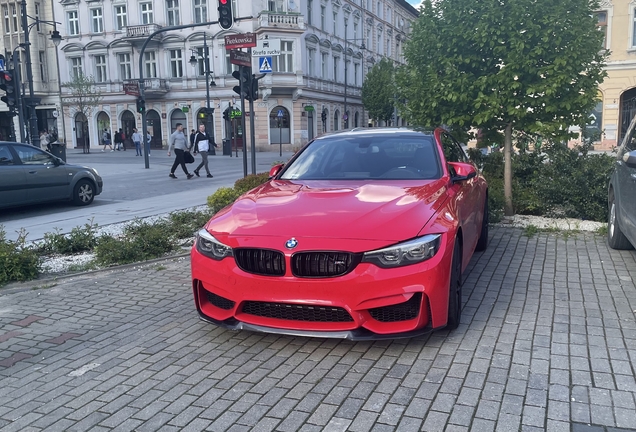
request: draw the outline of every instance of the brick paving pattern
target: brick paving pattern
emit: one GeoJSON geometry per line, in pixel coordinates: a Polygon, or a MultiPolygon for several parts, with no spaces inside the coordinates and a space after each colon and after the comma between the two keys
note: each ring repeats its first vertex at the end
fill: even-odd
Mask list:
{"type": "Polygon", "coordinates": [[[440,331],[426,338],[361,343],[228,331],[200,321],[193,306],[187,258],[65,279],[51,288],[0,291],[0,431],[245,431],[444,431],[546,431],[601,432],[636,430],[636,398],[636,289],[632,278],[636,268],[636,251],[609,251],[604,238],[592,235],[564,237],[545,233],[528,239],[517,229],[492,228],[489,250],[476,254],[465,274],[463,323],[455,332],[440,331]]]}

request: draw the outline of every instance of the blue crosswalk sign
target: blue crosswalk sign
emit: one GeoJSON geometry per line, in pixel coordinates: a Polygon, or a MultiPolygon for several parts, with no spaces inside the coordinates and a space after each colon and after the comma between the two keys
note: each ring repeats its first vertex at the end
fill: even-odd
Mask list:
{"type": "Polygon", "coordinates": [[[271,63],[272,65],[272,57],[259,57],[259,72],[262,73],[272,73],[272,68],[271,63]]]}
{"type": "Polygon", "coordinates": [[[277,113],[277,117],[284,117],[284,113],[282,109],[281,111],[280,108],[277,113]]]}

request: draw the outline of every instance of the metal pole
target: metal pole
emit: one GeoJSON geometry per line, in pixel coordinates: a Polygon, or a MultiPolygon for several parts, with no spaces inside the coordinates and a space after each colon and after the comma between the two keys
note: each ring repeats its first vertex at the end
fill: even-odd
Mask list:
{"type": "MultiPolygon", "coordinates": [[[[251,166],[252,174],[256,174],[256,160],[255,137],[255,122],[254,103],[253,98],[250,98],[249,104],[250,114],[250,129],[251,151],[251,166]]],[[[250,93],[253,88],[253,83],[255,76],[253,73],[250,80],[249,85],[250,93]]],[[[250,56],[251,59],[251,48],[249,48],[250,56]]]]}
{"type": "MultiPolygon", "coordinates": [[[[205,65],[206,87],[206,130],[209,135],[210,133],[213,140],[214,140],[213,120],[212,115],[212,111],[210,104],[210,85],[209,81],[210,77],[209,56],[209,51],[207,43],[207,35],[208,34],[204,33],[204,47],[205,65]]],[[[211,142],[210,144],[211,148],[210,150],[213,150],[211,142]]]]}
{"type": "MultiPolygon", "coordinates": [[[[241,102],[241,111],[242,113],[241,118],[242,140],[243,161],[244,177],[248,176],[248,167],[246,145],[246,130],[245,101],[245,87],[249,83],[243,83],[241,78],[240,84],[241,90],[240,100],[241,102]]],[[[243,68],[246,66],[239,66],[239,72],[241,77],[243,76],[243,68]]]]}
{"type": "MultiPolygon", "coordinates": [[[[22,100],[21,83],[19,66],[16,55],[15,50],[14,50],[12,58],[14,74],[13,78],[15,83],[15,90],[18,94],[17,101],[18,117],[20,134],[20,138],[21,142],[25,142],[25,133],[23,111],[22,100]]],[[[16,139],[17,142],[17,136],[16,139]]]]}
{"type": "Polygon", "coordinates": [[[279,137],[279,156],[282,156],[282,133],[281,129],[282,123],[282,118],[279,117],[278,119],[279,137]]]}
{"type": "Polygon", "coordinates": [[[347,27],[345,24],[345,42],[344,63],[345,61],[344,70],[344,117],[345,121],[344,125],[344,129],[348,129],[348,125],[347,104],[347,90],[348,80],[347,73],[348,75],[347,64],[347,27]]]}
{"type": "Polygon", "coordinates": [[[21,15],[24,34],[26,57],[27,81],[29,85],[29,93],[30,103],[28,104],[30,116],[29,122],[29,126],[31,137],[31,144],[36,147],[40,148],[40,141],[38,133],[36,112],[35,110],[32,66],[30,50],[29,33],[29,29],[27,19],[26,1],[21,1],[21,15]]]}

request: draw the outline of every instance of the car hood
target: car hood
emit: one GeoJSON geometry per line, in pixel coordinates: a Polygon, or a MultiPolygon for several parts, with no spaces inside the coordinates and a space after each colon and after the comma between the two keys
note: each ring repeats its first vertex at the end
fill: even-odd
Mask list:
{"type": "Polygon", "coordinates": [[[214,235],[229,236],[263,236],[308,237],[397,241],[415,237],[441,204],[446,192],[445,182],[441,180],[414,182],[399,181],[367,182],[295,181],[273,180],[240,197],[234,204],[218,213],[206,227],[214,235]]]}

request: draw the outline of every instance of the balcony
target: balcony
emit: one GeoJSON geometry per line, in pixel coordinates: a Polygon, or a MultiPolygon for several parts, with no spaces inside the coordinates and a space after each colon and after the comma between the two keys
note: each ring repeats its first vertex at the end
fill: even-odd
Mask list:
{"type": "Polygon", "coordinates": [[[292,13],[273,12],[269,11],[262,11],[257,18],[257,23],[256,32],[275,29],[278,30],[289,30],[302,32],[306,30],[306,27],[303,15],[292,13]]]}
{"type": "MultiPolygon", "coordinates": [[[[144,25],[130,26],[126,27],[126,37],[133,39],[145,39],[153,33],[158,30],[162,28],[162,26],[155,24],[146,24],[144,25]]],[[[163,34],[159,34],[152,39],[160,40],[163,38],[163,34]]]]}

